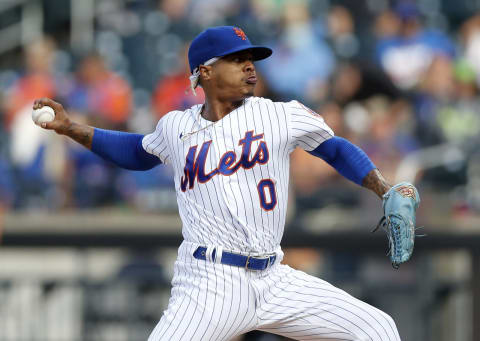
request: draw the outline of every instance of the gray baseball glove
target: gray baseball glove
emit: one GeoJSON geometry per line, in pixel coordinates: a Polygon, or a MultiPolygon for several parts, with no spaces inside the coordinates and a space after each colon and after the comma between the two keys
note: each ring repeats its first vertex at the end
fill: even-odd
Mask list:
{"type": "Polygon", "coordinates": [[[384,215],[381,219],[376,227],[372,232],[375,232],[379,227],[383,227],[387,235],[389,242],[389,254],[392,265],[397,270],[399,265],[409,260],[413,252],[415,236],[416,210],[420,202],[420,198],[417,190],[411,183],[402,182],[392,187],[383,197],[383,203],[384,215]]]}

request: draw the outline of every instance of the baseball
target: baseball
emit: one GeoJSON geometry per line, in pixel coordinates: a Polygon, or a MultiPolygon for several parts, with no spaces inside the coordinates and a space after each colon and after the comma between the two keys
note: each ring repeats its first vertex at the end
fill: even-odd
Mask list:
{"type": "Polygon", "coordinates": [[[32,119],[35,123],[35,124],[39,125],[42,123],[50,122],[54,120],[55,116],[55,112],[54,111],[51,107],[47,106],[44,106],[40,108],[32,111],[32,119]]]}

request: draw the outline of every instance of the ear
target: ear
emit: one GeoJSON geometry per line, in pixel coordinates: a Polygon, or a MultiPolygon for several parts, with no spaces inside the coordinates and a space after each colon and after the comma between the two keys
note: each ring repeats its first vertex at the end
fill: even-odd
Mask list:
{"type": "Polygon", "coordinates": [[[212,76],[212,67],[210,66],[200,65],[199,68],[200,75],[200,79],[206,80],[210,80],[212,76]]]}

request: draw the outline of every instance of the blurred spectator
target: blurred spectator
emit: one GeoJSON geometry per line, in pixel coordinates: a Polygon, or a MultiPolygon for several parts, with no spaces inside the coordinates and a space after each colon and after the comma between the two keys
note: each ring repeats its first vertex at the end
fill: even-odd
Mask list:
{"type": "Polygon", "coordinates": [[[19,78],[7,92],[5,98],[6,124],[7,130],[10,135],[10,159],[14,171],[17,195],[14,202],[17,207],[56,207],[62,196],[54,196],[49,200],[45,200],[45,195],[49,193],[53,194],[55,190],[55,185],[59,180],[63,171],[64,163],[63,144],[54,137],[33,124],[31,117],[31,112],[34,99],[42,97],[49,97],[56,98],[59,80],[54,77],[52,67],[56,50],[55,44],[52,39],[46,37],[26,46],[24,51],[25,65],[24,75],[19,78]]]}
{"type": "Polygon", "coordinates": [[[42,97],[55,97],[57,93],[56,85],[52,70],[52,65],[54,60],[55,44],[51,38],[45,37],[25,47],[24,54],[25,69],[23,74],[8,92],[5,97],[6,123],[8,128],[16,118],[16,115],[20,113],[26,106],[31,107],[33,103],[34,99],[42,97]]]}
{"type": "Polygon", "coordinates": [[[439,109],[454,99],[455,93],[455,85],[453,75],[453,64],[449,57],[437,57],[432,62],[425,74],[419,87],[418,91],[414,96],[415,111],[417,112],[418,130],[417,135],[421,142],[425,146],[434,145],[443,142],[442,134],[437,124],[439,109]]]}
{"type": "Polygon", "coordinates": [[[471,146],[476,145],[480,142],[480,116],[478,110],[480,106],[480,99],[478,95],[478,88],[476,84],[476,76],[473,67],[465,60],[460,60],[455,63],[451,69],[453,78],[451,86],[454,92],[449,97],[447,93],[443,97],[451,101],[444,102],[442,106],[438,108],[438,112],[436,121],[442,134],[443,139],[447,142],[454,143],[462,146],[469,150],[473,150],[471,146]]]}
{"type": "Polygon", "coordinates": [[[249,9],[251,13],[253,18],[263,23],[271,23],[269,24],[277,23],[279,18],[282,16],[284,3],[282,1],[268,0],[248,0],[249,9]]]}
{"type": "Polygon", "coordinates": [[[321,100],[325,95],[328,78],[333,71],[335,63],[334,56],[331,49],[323,39],[316,34],[310,15],[307,2],[303,1],[285,2],[283,17],[283,27],[277,41],[272,42],[270,46],[274,52],[272,56],[259,64],[260,68],[272,90],[276,92],[285,100],[295,98],[308,103],[315,103],[321,100]]]}
{"type": "MultiPolygon", "coordinates": [[[[13,172],[12,168],[11,163],[8,157],[9,151],[9,136],[6,131],[4,126],[4,122],[0,121],[0,213],[3,207],[10,207],[13,205],[15,194],[15,185],[13,176],[13,172]]],[[[4,117],[3,106],[0,101],[0,116],[4,117]]],[[[0,100],[2,99],[0,96],[0,100]]],[[[1,225],[1,219],[0,222],[1,225]]]]}
{"type": "Polygon", "coordinates": [[[167,113],[173,110],[184,110],[195,104],[203,103],[205,98],[203,90],[199,86],[196,90],[196,97],[190,89],[190,82],[189,78],[190,74],[187,54],[188,46],[185,46],[178,58],[179,62],[177,68],[168,75],[160,79],[153,94],[152,103],[153,110],[157,120],[167,113]]]}
{"type": "Polygon", "coordinates": [[[449,38],[441,31],[426,29],[421,22],[419,11],[416,4],[412,1],[404,0],[406,1],[399,1],[395,7],[394,13],[387,12],[379,16],[377,20],[377,32],[379,39],[377,46],[377,57],[382,67],[392,79],[397,86],[403,89],[411,89],[416,86],[431,63],[436,56],[446,56],[453,59],[455,52],[455,47],[449,38]]]}
{"type": "MultiPolygon", "coordinates": [[[[104,129],[125,130],[132,110],[132,98],[130,86],[127,82],[108,68],[104,60],[100,55],[94,53],[87,56],[82,60],[78,69],[76,81],[67,95],[66,105],[75,121],[81,121],[104,129]]],[[[120,171],[83,147],[68,141],[68,169],[64,174],[63,180],[67,206],[71,205],[81,208],[90,208],[112,204],[120,199],[115,187],[116,178],[120,171]]]]}
{"type": "MultiPolygon", "coordinates": [[[[162,187],[173,185],[171,169],[164,166],[145,172],[132,172],[120,169],[106,162],[99,157],[75,143],[68,143],[69,170],[65,173],[65,192],[68,198],[68,204],[83,209],[105,206],[123,202],[135,205],[137,201],[142,200],[162,187]],[[144,190],[150,191],[144,195],[144,190]]],[[[132,110],[131,90],[127,82],[108,69],[103,59],[95,53],[86,57],[81,63],[77,73],[78,81],[68,96],[68,106],[71,114],[78,121],[82,121],[95,126],[107,129],[121,130],[125,129],[132,110]]],[[[171,110],[184,106],[190,106],[195,102],[203,99],[200,89],[198,99],[191,94],[186,95],[185,91],[189,84],[188,76],[185,72],[184,58],[179,58],[179,67],[175,74],[162,79],[156,92],[153,103],[153,108],[159,116],[171,110]]],[[[171,198],[167,197],[171,207],[171,198]]],[[[149,207],[155,206],[149,202],[149,207]]],[[[168,205],[163,204],[162,208],[168,205]]]]}
{"type": "Polygon", "coordinates": [[[460,38],[462,45],[465,59],[471,66],[476,76],[476,81],[480,86],[480,15],[478,14],[470,18],[464,22],[460,29],[460,38]]]}
{"type": "MultiPolygon", "coordinates": [[[[448,58],[437,57],[432,63],[421,86],[421,91],[416,94],[414,102],[417,108],[419,128],[417,135],[424,145],[434,145],[444,143],[454,144],[462,150],[469,159],[477,151],[480,140],[480,117],[478,113],[478,107],[480,103],[476,81],[476,77],[473,67],[465,60],[452,61],[448,58]]],[[[464,185],[468,180],[467,175],[467,164],[461,163],[455,163],[426,171],[423,175],[423,180],[436,184],[437,188],[449,188],[450,191],[453,186],[464,185]]]]}
{"type": "Polygon", "coordinates": [[[172,21],[176,21],[181,22],[188,18],[187,17],[189,7],[191,0],[162,0],[158,2],[160,10],[168,16],[172,21]]]}
{"type": "Polygon", "coordinates": [[[332,77],[331,86],[331,97],[338,103],[343,106],[351,102],[364,100],[374,96],[381,95],[385,96],[391,100],[398,100],[404,97],[402,92],[396,87],[385,73],[370,65],[362,63],[349,62],[340,64],[332,77]]]}
{"type": "Polygon", "coordinates": [[[397,14],[391,10],[384,10],[376,19],[374,29],[376,35],[379,40],[382,41],[385,39],[389,39],[397,36],[401,29],[402,23],[399,16],[395,15],[397,14]]]}
{"type": "Polygon", "coordinates": [[[241,5],[241,1],[229,0],[212,0],[208,1],[198,0],[191,0],[191,13],[190,20],[194,23],[201,27],[205,27],[218,25],[222,24],[223,20],[228,17],[235,13],[241,5]]]}
{"type": "Polygon", "coordinates": [[[3,207],[11,207],[14,201],[14,197],[16,193],[15,190],[13,174],[11,167],[7,159],[0,155],[0,215],[3,207]]]}
{"type": "Polygon", "coordinates": [[[82,146],[69,141],[68,148],[68,167],[64,175],[64,190],[66,195],[65,206],[86,209],[97,208],[112,205],[118,202],[121,198],[116,191],[115,184],[117,175],[121,172],[115,167],[105,162],[105,161],[82,146]]]}
{"type": "Polygon", "coordinates": [[[132,107],[132,98],[130,86],[126,81],[109,69],[101,56],[97,54],[91,54],[82,60],[77,73],[77,81],[73,89],[67,96],[67,106],[72,109],[87,114],[89,121],[92,125],[108,129],[125,130],[127,121],[131,113],[132,107]]]}
{"type": "Polygon", "coordinates": [[[359,42],[355,34],[354,20],[352,15],[347,8],[340,6],[335,6],[330,9],[327,20],[329,37],[335,54],[340,58],[351,58],[358,54],[359,47],[359,42]]]}
{"type": "MultiPolygon", "coordinates": [[[[414,121],[412,112],[408,106],[403,103],[398,103],[394,104],[386,98],[381,96],[371,97],[371,98],[364,103],[364,108],[368,114],[368,118],[367,129],[359,137],[358,144],[362,147],[372,160],[377,167],[381,170],[386,179],[395,179],[396,171],[398,164],[408,153],[417,148],[417,143],[410,126],[411,122],[414,121]]],[[[352,122],[349,126],[353,126],[352,122]]]]}

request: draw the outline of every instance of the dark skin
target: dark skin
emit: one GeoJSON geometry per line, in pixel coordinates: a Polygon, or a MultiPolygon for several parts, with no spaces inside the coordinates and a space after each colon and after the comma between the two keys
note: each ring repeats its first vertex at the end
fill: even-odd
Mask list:
{"type": "Polygon", "coordinates": [[[199,67],[200,75],[200,82],[205,93],[206,100],[202,112],[202,116],[206,119],[212,121],[218,121],[237,108],[242,104],[244,99],[253,96],[255,85],[257,81],[255,68],[252,53],[248,51],[243,51],[223,57],[212,65],[206,66],[202,65],[199,67]]]}
{"type": "MultiPolygon", "coordinates": [[[[223,57],[212,65],[204,66],[199,66],[200,76],[200,83],[204,90],[206,99],[201,114],[207,120],[214,122],[221,119],[237,108],[242,105],[244,99],[253,96],[255,86],[257,81],[253,55],[250,51],[246,50],[223,57]]],[[[47,98],[43,98],[34,101],[33,110],[45,105],[53,108],[56,114],[54,121],[42,124],[42,128],[55,131],[58,135],[65,135],[91,150],[94,128],[87,125],[72,122],[61,104],[47,98]]],[[[369,189],[381,198],[392,187],[381,174],[378,169],[374,169],[367,174],[363,180],[362,186],[369,189]]]]}

